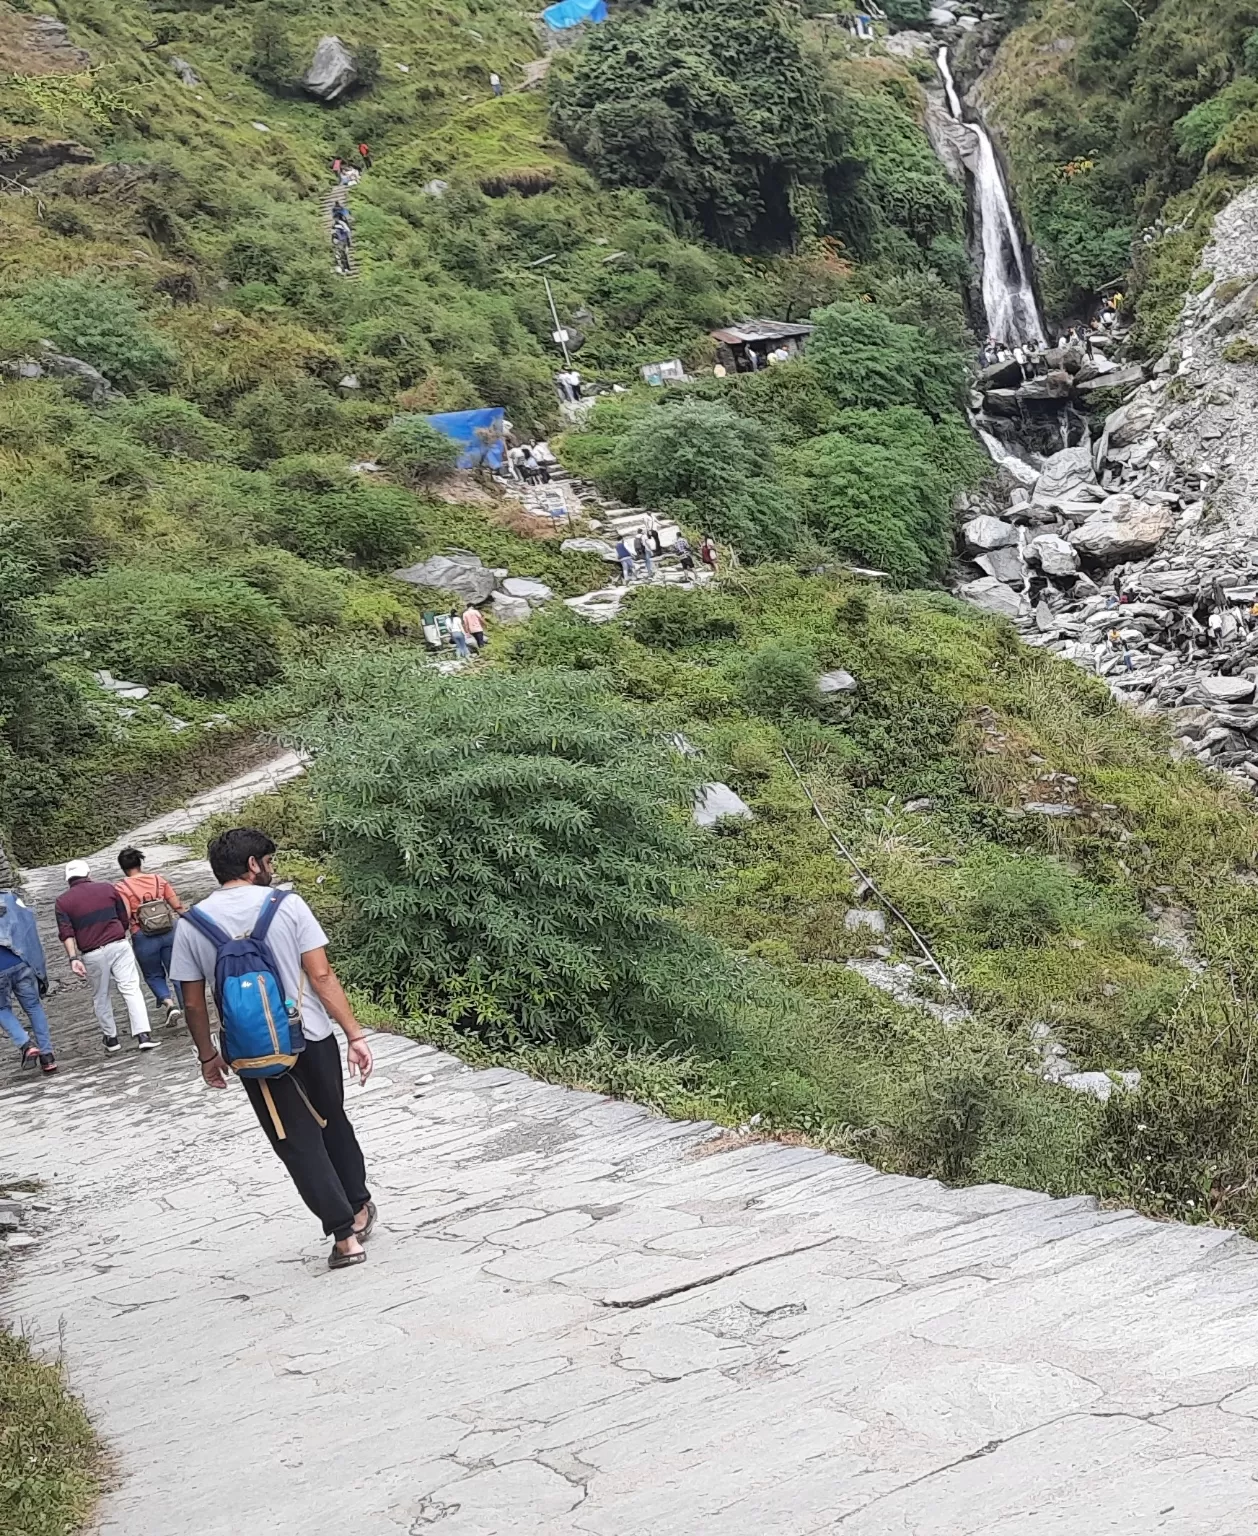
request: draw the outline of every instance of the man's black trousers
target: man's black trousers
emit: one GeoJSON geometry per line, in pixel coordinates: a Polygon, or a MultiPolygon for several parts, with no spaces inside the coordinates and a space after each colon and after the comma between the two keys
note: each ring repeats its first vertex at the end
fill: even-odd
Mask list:
{"type": "Polygon", "coordinates": [[[356,1213],[368,1202],[364,1156],[344,1109],[344,1086],[340,1050],[335,1037],[307,1042],[293,1069],[278,1078],[242,1080],[262,1127],[309,1209],[322,1221],[325,1233],[339,1240],[350,1235],[356,1213]],[[275,1124],[276,1115],[284,1131],[282,1138],[275,1124]],[[267,1102],[268,1092],[276,1114],[267,1102]]]}

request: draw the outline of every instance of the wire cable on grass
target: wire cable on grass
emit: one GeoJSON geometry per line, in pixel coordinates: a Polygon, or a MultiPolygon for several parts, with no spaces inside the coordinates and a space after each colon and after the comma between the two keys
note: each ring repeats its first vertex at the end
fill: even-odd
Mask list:
{"type": "Polygon", "coordinates": [[[882,891],[876,883],[858,863],[850,851],[830,825],[800,770],[787,749],[783,747],[783,755],[808,799],[814,813],[840,854],[860,877],[868,889],[894,918],[903,925],[924,957],[946,987],[954,993],[956,988],[918,931],[905,915],[882,891]]]}

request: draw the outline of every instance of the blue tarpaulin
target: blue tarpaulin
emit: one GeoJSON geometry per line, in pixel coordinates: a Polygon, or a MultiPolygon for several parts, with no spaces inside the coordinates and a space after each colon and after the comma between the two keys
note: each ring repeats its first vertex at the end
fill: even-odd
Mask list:
{"type": "Polygon", "coordinates": [[[588,22],[600,22],[606,19],[608,14],[605,0],[558,0],[558,3],[549,6],[541,13],[547,25],[555,29],[566,29],[588,22]]]}
{"type": "Polygon", "coordinates": [[[504,408],[496,407],[430,415],[425,418],[434,428],[454,441],[461,450],[458,464],[459,468],[500,467],[504,459],[504,408]]]}

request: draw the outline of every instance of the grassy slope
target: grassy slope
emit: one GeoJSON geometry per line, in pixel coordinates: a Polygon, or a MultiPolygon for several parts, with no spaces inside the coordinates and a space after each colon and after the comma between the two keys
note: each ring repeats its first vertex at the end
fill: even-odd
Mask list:
{"type": "Polygon", "coordinates": [[[23,1340],[0,1327],[0,1528],[14,1536],[66,1536],[79,1529],[89,1513],[97,1495],[100,1447],[80,1403],[68,1394],[59,1368],[36,1359],[23,1340]]]}

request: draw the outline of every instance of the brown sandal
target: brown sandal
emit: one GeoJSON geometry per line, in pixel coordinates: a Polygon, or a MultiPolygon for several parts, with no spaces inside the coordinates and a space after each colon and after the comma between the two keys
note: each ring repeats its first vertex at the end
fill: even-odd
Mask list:
{"type": "Polygon", "coordinates": [[[357,1253],[341,1253],[334,1244],[327,1261],[329,1270],[336,1270],[356,1266],[366,1261],[367,1255],[364,1250],[357,1253]]]}

